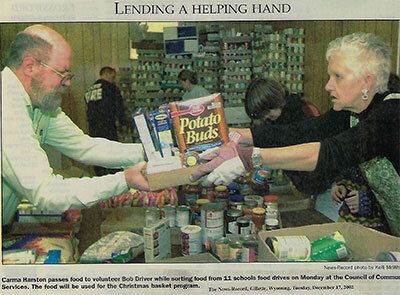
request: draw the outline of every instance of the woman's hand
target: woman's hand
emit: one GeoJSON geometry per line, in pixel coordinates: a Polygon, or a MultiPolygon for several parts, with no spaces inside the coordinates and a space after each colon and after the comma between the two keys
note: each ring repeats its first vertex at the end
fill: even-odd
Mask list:
{"type": "Polygon", "coordinates": [[[332,200],[336,202],[337,203],[341,203],[344,199],[346,196],[346,189],[344,185],[339,185],[335,184],[335,185],[331,190],[331,194],[332,200]]]}
{"type": "Polygon", "coordinates": [[[359,212],[359,192],[354,190],[353,190],[348,193],[347,197],[344,201],[347,205],[349,208],[351,213],[354,214],[359,212]]]}

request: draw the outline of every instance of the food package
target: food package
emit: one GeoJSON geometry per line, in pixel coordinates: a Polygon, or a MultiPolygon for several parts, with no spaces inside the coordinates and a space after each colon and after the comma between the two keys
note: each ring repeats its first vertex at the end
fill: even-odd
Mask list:
{"type": "Polygon", "coordinates": [[[143,237],[137,234],[131,232],[125,231],[116,231],[118,232],[113,232],[102,238],[87,248],[80,258],[80,263],[88,263],[115,262],[117,263],[130,261],[137,256],[143,253],[143,237]]]}
{"type": "Polygon", "coordinates": [[[169,103],[170,109],[170,114],[173,121],[174,130],[180,151],[183,157],[183,162],[185,166],[193,166],[197,164],[194,160],[197,154],[203,151],[223,145],[229,141],[227,124],[226,124],[221,95],[218,93],[207,96],[184,101],[174,102],[169,103]]]}
{"type": "Polygon", "coordinates": [[[15,243],[4,249],[5,250],[35,249],[37,256],[35,263],[44,263],[48,256],[49,251],[54,250],[60,250],[61,254],[59,262],[62,263],[74,263],[77,261],[78,251],[77,247],[78,241],[74,236],[63,234],[48,234],[44,235],[28,235],[19,240],[15,243]]]}

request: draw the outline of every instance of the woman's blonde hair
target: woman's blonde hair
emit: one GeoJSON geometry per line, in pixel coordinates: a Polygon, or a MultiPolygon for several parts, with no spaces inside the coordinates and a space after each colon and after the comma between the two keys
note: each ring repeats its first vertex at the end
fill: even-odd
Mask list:
{"type": "Polygon", "coordinates": [[[332,56],[339,51],[350,56],[348,58],[353,58],[352,69],[355,75],[359,77],[367,73],[374,75],[376,79],[374,90],[375,94],[377,92],[381,93],[387,91],[387,85],[391,68],[391,47],[379,37],[372,33],[367,33],[359,32],[337,38],[329,43],[326,54],[326,58],[328,62],[332,56]]]}

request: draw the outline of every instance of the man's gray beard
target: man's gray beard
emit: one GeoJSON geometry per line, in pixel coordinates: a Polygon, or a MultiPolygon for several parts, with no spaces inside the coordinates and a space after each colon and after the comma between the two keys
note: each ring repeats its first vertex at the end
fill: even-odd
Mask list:
{"type": "Polygon", "coordinates": [[[42,111],[42,113],[49,115],[55,115],[58,110],[61,104],[62,99],[61,94],[62,94],[61,89],[61,87],[59,87],[50,91],[46,91],[40,86],[40,82],[36,79],[32,79],[32,82],[31,87],[35,97],[35,101],[39,102],[38,108],[42,111]]]}

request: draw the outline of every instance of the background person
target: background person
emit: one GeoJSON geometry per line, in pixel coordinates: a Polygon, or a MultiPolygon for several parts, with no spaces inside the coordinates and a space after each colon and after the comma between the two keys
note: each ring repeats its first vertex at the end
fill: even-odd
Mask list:
{"type": "Polygon", "coordinates": [[[246,113],[251,119],[262,121],[262,124],[268,123],[280,125],[281,124],[288,124],[298,122],[311,116],[305,110],[307,106],[305,102],[300,95],[295,94],[291,94],[276,80],[269,78],[257,78],[252,80],[246,90],[244,105],[246,113]]]}
{"type": "Polygon", "coordinates": [[[185,92],[182,97],[183,101],[191,99],[205,96],[210,95],[209,91],[207,90],[203,87],[199,85],[197,85],[198,83],[197,75],[196,73],[189,70],[182,70],[178,75],[178,81],[185,92]]]}
{"type": "MultiPolygon", "coordinates": [[[[103,67],[100,71],[100,78],[89,88],[85,94],[85,100],[87,104],[87,116],[89,128],[89,135],[93,137],[99,137],[106,138],[110,140],[118,141],[117,125],[115,124],[118,122],[122,129],[126,124],[125,110],[122,97],[119,88],[115,85],[116,73],[115,69],[108,67],[103,67]]],[[[119,171],[115,169],[110,169],[98,166],[93,166],[97,176],[109,174],[119,171]]]]}
{"type": "MultiPolygon", "coordinates": [[[[261,124],[259,125],[268,124],[277,125],[296,124],[312,116],[307,104],[298,94],[291,94],[276,80],[269,78],[257,78],[251,81],[246,91],[244,104],[246,113],[252,120],[254,125],[261,124]]],[[[331,186],[331,182],[327,181],[320,175],[311,172],[295,171],[286,170],[285,173],[290,179],[297,189],[302,192],[308,194],[316,194],[321,193],[331,186]]]]}
{"type": "Polygon", "coordinates": [[[243,141],[264,149],[249,147],[245,148],[228,145],[221,148],[212,155],[215,159],[199,167],[193,178],[212,171],[207,177],[208,181],[216,183],[229,183],[255,162],[260,162],[268,168],[304,171],[314,171],[333,181],[343,170],[361,165],[366,176],[376,175],[368,179],[369,186],[374,185],[374,191],[382,195],[391,195],[383,201],[392,202],[384,210],[393,234],[400,235],[400,199],[399,175],[400,165],[400,101],[398,93],[390,93],[387,87],[391,63],[391,48],[373,33],[355,33],[337,39],[329,43],[327,54],[329,80],[325,88],[331,95],[333,108],[323,115],[305,120],[298,124],[276,126],[270,125],[255,126],[251,129],[238,130],[243,136],[243,141]],[[387,179],[381,177],[382,170],[387,179]]]}
{"type": "Polygon", "coordinates": [[[15,215],[16,209],[22,198],[26,198],[37,207],[43,210],[57,210],[62,211],[73,208],[80,208],[125,191],[130,187],[148,190],[148,184],[141,172],[145,163],[137,163],[143,160],[143,150],[140,144],[124,144],[100,138],[92,138],[82,132],[60,108],[61,96],[71,84],[72,49],[64,38],[57,32],[43,25],[33,25],[18,33],[11,45],[5,68],[2,71],[2,124],[2,217],[3,225],[10,225],[15,215]],[[48,144],[70,158],[89,165],[99,165],[110,168],[127,167],[138,164],[115,174],[98,177],[69,178],[65,180],[62,176],[54,174],[46,154],[40,144],[48,144]]]}

